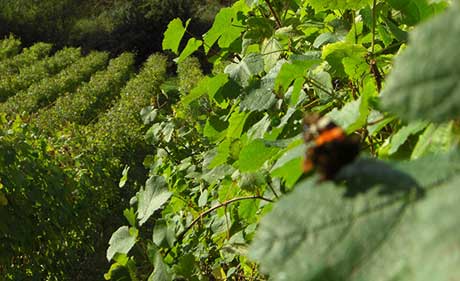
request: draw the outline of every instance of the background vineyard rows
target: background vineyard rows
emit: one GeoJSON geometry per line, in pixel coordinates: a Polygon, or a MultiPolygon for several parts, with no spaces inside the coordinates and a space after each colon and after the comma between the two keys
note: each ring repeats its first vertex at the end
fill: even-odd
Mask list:
{"type": "Polygon", "coordinates": [[[1,145],[2,149],[1,180],[1,229],[2,275],[15,280],[33,277],[39,279],[49,276],[56,278],[73,276],[77,279],[99,278],[104,264],[95,265],[94,250],[103,253],[117,219],[112,217],[114,208],[121,211],[129,194],[134,194],[133,190],[121,190],[117,187],[122,168],[121,163],[138,169],[140,179],[146,176],[142,165],[143,155],[147,153],[143,141],[143,124],[139,114],[141,109],[151,104],[156,96],[151,93],[160,93],[160,84],[165,80],[166,58],[153,54],[137,72],[134,67],[134,54],[126,53],[110,60],[107,53],[93,52],[83,57],[79,48],[66,48],[51,54],[51,44],[38,43],[21,51],[19,40],[11,37],[2,41],[2,58],[0,62],[2,73],[2,122],[1,145]],[[100,272],[95,273],[84,271],[93,269],[100,272]]]}
{"type": "Polygon", "coordinates": [[[275,1],[239,0],[218,12],[210,29],[202,35],[190,33],[191,20],[176,18],[170,22],[162,40],[163,54],[153,54],[139,67],[134,53],[111,54],[70,47],[55,50],[50,43],[36,43],[24,49],[13,35],[0,41],[0,280],[111,280],[451,280],[459,277],[458,224],[459,175],[458,85],[460,6],[456,2],[423,0],[391,1],[364,0],[356,1],[275,1]],[[314,144],[303,141],[303,116],[314,113],[325,115],[362,142],[359,159],[341,169],[332,181],[320,181],[316,172],[304,174],[301,168],[306,150],[314,144]]]}

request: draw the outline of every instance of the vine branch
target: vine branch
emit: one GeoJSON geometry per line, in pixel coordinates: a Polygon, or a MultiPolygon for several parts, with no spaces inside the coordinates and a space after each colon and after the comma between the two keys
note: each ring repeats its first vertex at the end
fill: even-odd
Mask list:
{"type": "MultiPolygon", "coordinates": [[[[193,228],[194,225],[204,217],[214,211],[220,208],[225,207],[235,202],[245,200],[251,200],[258,199],[273,203],[274,202],[272,199],[266,198],[262,196],[257,195],[253,195],[251,196],[247,196],[234,198],[223,202],[214,206],[199,214],[190,224],[184,231],[179,234],[176,240],[176,242],[180,242],[185,236],[185,235],[189,230],[193,228]]],[[[165,256],[167,256],[172,249],[172,247],[166,251],[165,256]]]]}
{"type": "Polygon", "coordinates": [[[279,18],[274,9],[269,0],[265,0],[265,2],[269,8],[271,12],[274,17],[278,28],[281,28],[282,26],[281,22],[279,18]]]}

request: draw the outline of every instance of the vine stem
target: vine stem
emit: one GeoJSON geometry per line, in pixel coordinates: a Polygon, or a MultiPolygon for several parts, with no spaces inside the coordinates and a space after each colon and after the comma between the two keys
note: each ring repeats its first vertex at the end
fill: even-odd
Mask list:
{"type": "MultiPolygon", "coordinates": [[[[204,217],[214,211],[220,208],[225,207],[235,202],[245,200],[251,200],[258,199],[273,203],[274,202],[272,199],[266,198],[262,196],[256,195],[252,195],[254,196],[248,196],[232,198],[233,199],[228,200],[214,206],[199,214],[190,224],[183,232],[178,235],[176,242],[180,241],[184,238],[186,233],[199,221],[204,217]]],[[[170,248],[166,251],[165,256],[167,256],[172,249],[173,248],[170,248]]]]}
{"type": "Polygon", "coordinates": [[[280,20],[269,0],[265,0],[265,2],[268,6],[270,10],[274,17],[277,24],[277,27],[280,28],[282,27],[282,25],[280,20]]]}
{"type": "Polygon", "coordinates": [[[376,8],[377,0],[373,0],[372,17],[372,34],[371,49],[371,53],[374,54],[375,40],[375,36],[376,18],[376,8]]]}

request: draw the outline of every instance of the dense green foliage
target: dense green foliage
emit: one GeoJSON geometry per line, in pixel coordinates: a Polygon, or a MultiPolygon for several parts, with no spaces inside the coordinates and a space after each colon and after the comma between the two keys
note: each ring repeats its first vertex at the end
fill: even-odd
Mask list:
{"type": "Polygon", "coordinates": [[[460,14],[457,6],[430,21],[448,5],[443,2],[431,3],[421,0],[402,5],[396,1],[290,1],[283,5],[274,1],[240,1],[218,13],[211,29],[201,38],[190,38],[183,46],[180,42],[189,24],[177,18],[169,24],[162,46],[177,55],[180,100],[170,107],[144,110],[145,121],[152,123],[146,137],[156,150],[144,161],[150,168],[149,178],[124,212],[128,223],[114,232],[107,251],[107,258],[114,262],[105,278],[113,280],[264,280],[269,277],[274,280],[392,280],[399,278],[414,280],[436,275],[437,280],[448,280],[458,275],[454,265],[459,261],[455,251],[458,225],[454,216],[458,167],[457,142],[457,124],[450,120],[456,117],[456,90],[453,51],[458,31],[447,32],[440,30],[460,14]],[[319,182],[315,176],[302,182],[301,163],[305,153],[301,132],[303,114],[316,111],[331,118],[349,133],[360,137],[363,149],[361,159],[341,170],[332,182],[319,182]],[[195,52],[205,52],[213,64],[213,73],[204,77],[188,57],[195,52]],[[364,159],[377,156],[390,162],[364,159]],[[436,224],[430,224],[438,217],[446,218],[436,224]],[[399,115],[413,123],[399,122],[399,115]],[[440,36],[434,43],[429,34],[440,36]],[[425,156],[450,152],[447,156],[425,156]],[[426,54],[433,52],[439,55],[428,58],[426,54]],[[394,57],[395,71],[391,72],[394,57]],[[398,160],[418,159],[410,162],[398,160]]]}
{"type": "MultiPolygon", "coordinates": [[[[19,41],[11,36],[0,42],[0,85],[4,98],[0,104],[0,252],[0,279],[11,280],[246,280],[450,280],[458,279],[458,221],[455,216],[460,194],[458,190],[459,152],[457,65],[460,59],[455,50],[460,35],[458,27],[446,28],[460,19],[460,5],[444,1],[413,0],[395,1],[301,0],[285,1],[239,0],[218,12],[210,29],[202,36],[190,37],[195,19],[176,18],[168,24],[160,45],[176,59],[171,61],[159,54],[151,55],[136,72],[133,53],[124,53],[109,60],[108,53],[94,52],[82,55],[79,49],[67,48],[52,53],[52,45],[41,43],[22,49],[19,41]],[[359,159],[344,167],[329,181],[322,181],[316,173],[303,174],[302,165],[306,150],[314,144],[303,139],[303,116],[315,113],[327,116],[362,143],[359,159]]],[[[108,1],[109,18],[126,19],[126,15],[141,8],[143,16],[155,18],[159,1],[108,1]]],[[[73,4],[52,5],[50,0],[24,7],[31,22],[48,14],[31,13],[36,4],[63,12],[73,4]]],[[[115,31],[112,20],[97,17],[79,22],[82,31],[95,26],[115,31]]],[[[13,16],[11,2],[4,9],[0,22],[13,16]]],[[[63,16],[62,31],[77,27],[63,16]]],[[[180,9],[193,2],[176,1],[173,6],[180,9]]],[[[126,45],[137,41],[129,36],[126,45]]],[[[168,0],[162,8],[172,8],[168,0]]]]}
{"type": "Polygon", "coordinates": [[[21,41],[15,38],[11,34],[9,37],[4,39],[0,41],[0,61],[11,57],[19,53],[20,49],[21,41]]]}

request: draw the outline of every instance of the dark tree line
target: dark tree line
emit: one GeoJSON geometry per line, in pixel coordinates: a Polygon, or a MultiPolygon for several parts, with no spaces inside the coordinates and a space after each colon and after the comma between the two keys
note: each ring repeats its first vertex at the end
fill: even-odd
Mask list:
{"type": "Polygon", "coordinates": [[[137,53],[139,62],[153,52],[161,50],[162,35],[171,19],[178,17],[184,20],[189,18],[193,19],[188,30],[198,35],[204,32],[210,25],[215,14],[222,6],[230,4],[230,0],[104,0],[44,0],[40,1],[26,0],[0,0],[0,37],[4,37],[11,33],[21,38],[23,45],[27,46],[39,41],[43,41],[53,43],[57,49],[67,46],[80,46],[85,50],[100,50],[109,51],[113,55],[117,55],[124,51],[131,51],[137,53]]]}

